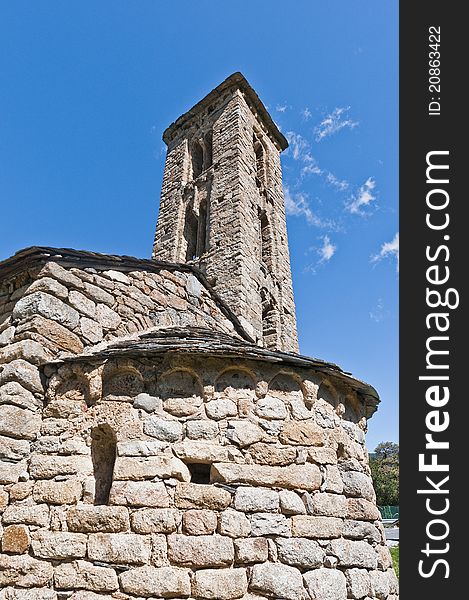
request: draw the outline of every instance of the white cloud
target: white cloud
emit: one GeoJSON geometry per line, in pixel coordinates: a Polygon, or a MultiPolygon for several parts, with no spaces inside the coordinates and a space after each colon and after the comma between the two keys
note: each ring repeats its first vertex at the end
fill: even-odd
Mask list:
{"type": "Polygon", "coordinates": [[[334,255],[338,247],[332,244],[329,237],[326,235],[322,237],[323,243],[321,247],[317,249],[317,253],[319,254],[320,258],[319,263],[324,263],[329,261],[334,255]]]}
{"type": "Polygon", "coordinates": [[[305,107],[301,112],[301,114],[304,120],[308,121],[312,116],[312,114],[308,107],[305,107]]]}
{"type": "Polygon", "coordinates": [[[371,177],[369,177],[362,186],[361,185],[356,194],[351,198],[350,202],[345,205],[348,211],[355,214],[365,215],[366,213],[361,208],[369,206],[372,202],[376,200],[376,196],[374,195],[373,191],[376,185],[375,180],[371,177]]]}
{"type": "Polygon", "coordinates": [[[286,105],[277,105],[276,107],[276,111],[279,112],[283,113],[287,110],[288,106],[286,105]]]}
{"type": "Polygon", "coordinates": [[[321,121],[321,123],[313,130],[316,135],[316,141],[319,142],[328,137],[335,134],[344,128],[353,129],[359,124],[358,122],[346,117],[350,107],[337,107],[321,121]]]}
{"type": "Polygon", "coordinates": [[[371,261],[373,262],[377,262],[385,258],[394,257],[396,260],[396,270],[399,271],[399,232],[397,232],[391,242],[387,242],[382,244],[380,251],[377,255],[372,256],[371,261]]]}
{"type": "Polygon", "coordinates": [[[389,311],[385,310],[384,305],[382,298],[378,298],[376,306],[369,312],[369,316],[372,321],[378,323],[382,321],[389,316],[389,311]]]}
{"type": "Polygon", "coordinates": [[[287,215],[296,216],[303,216],[311,224],[320,227],[324,226],[324,224],[320,218],[314,213],[309,205],[307,198],[302,192],[292,193],[288,186],[284,186],[285,211],[287,215]]]}
{"type": "Polygon", "coordinates": [[[349,187],[349,183],[345,180],[340,180],[333,174],[329,172],[328,171],[325,175],[326,182],[331,186],[334,187],[340,191],[344,191],[349,187]]]}
{"type": "Polygon", "coordinates": [[[296,133],[292,131],[288,131],[285,135],[289,144],[292,154],[294,160],[299,160],[307,162],[314,160],[309,151],[310,146],[306,139],[304,139],[301,135],[296,133]]]}

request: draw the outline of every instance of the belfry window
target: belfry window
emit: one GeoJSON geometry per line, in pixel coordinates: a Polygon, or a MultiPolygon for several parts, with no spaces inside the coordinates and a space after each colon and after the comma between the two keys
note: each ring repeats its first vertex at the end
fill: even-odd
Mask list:
{"type": "Polygon", "coordinates": [[[204,169],[208,169],[212,164],[212,133],[213,132],[209,131],[205,134],[204,139],[204,151],[205,149],[204,158],[204,169]]]}
{"type": "Polygon", "coordinates": [[[260,214],[260,232],[261,240],[260,238],[261,248],[261,259],[263,263],[267,268],[270,273],[272,270],[272,231],[266,212],[262,211],[260,214]]]}
{"type": "Polygon", "coordinates": [[[202,173],[204,166],[204,154],[203,149],[200,143],[196,139],[192,145],[191,153],[192,167],[192,178],[195,179],[202,173]]]}
{"type": "Polygon", "coordinates": [[[265,173],[265,155],[264,148],[261,142],[254,132],[253,137],[253,146],[255,154],[256,164],[256,183],[258,187],[265,186],[266,182],[265,173]]]}
{"type": "Polygon", "coordinates": [[[184,236],[186,243],[186,261],[193,260],[197,255],[197,242],[199,226],[199,220],[194,211],[192,205],[189,204],[186,209],[184,229],[184,236]]]}

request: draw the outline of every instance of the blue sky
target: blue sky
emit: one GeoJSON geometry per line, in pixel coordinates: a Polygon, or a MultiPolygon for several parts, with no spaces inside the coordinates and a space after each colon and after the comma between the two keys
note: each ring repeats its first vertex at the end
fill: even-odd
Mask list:
{"type": "Polygon", "coordinates": [[[150,255],[164,165],[163,129],[231,73],[240,70],[253,85],[291,145],[282,157],[292,266],[302,353],[333,361],[378,388],[383,403],[369,424],[368,445],[372,450],[380,440],[398,440],[398,94],[397,71],[398,58],[397,1],[299,0],[293,3],[277,0],[222,2],[211,0],[160,2],[152,0],[8,1],[0,0],[0,195],[2,228],[0,259],[6,258],[22,247],[33,245],[62,246],[143,257],[150,255]]]}

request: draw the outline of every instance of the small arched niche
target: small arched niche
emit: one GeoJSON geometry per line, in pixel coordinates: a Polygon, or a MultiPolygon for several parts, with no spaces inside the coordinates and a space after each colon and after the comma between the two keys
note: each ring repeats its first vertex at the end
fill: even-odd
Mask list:
{"type": "Polygon", "coordinates": [[[254,377],[248,372],[238,368],[233,368],[227,370],[220,374],[215,383],[215,393],[218,395],[225,395],[231,398],[253,398],[254,396],[255,384],[254,377]]]}
{"type": "Polygon", "coordinates": [[[106,424],[102,424],[93,428],[91,432],[91,454],[95,484],[94,505],[104,505],[108,504],[110,491],[112,486],[114,466],[116,458],[116,437],[114,432],[110,426],[106,424]]]}
{"type": "Polygon", "coordinates": [[[137,371],[130,368],[122,368],[103,375],[103,397],[107,400],[129,401],[140,393],[144,391],[144,385],[142,375],[137,371]]]}
{"type": "Polygon", "coordinates": [[[192,178],[195,179],[200,176],[203,170],[204,166],[204,154],[202,146],[198,140],[194,140],[191,146],[191,154],[192,174],[192,178]]]}
{"type": "Polygon", "coordinates": [[[304,402],[304,396],[300,381],[295,377],[286,373],[281,373],[277,375],[270,381],[268,395],[285,400],[295,398],[300,399],[304,402]]]}
{"type": "Polygon", "coordinates": [[[319,387],[317,396],[318,400],[322,400],[326,402],[331,405],[335,409],[339,405],[339,399],[337,391],[333,385],[327,381],[323,381],[319,387]]]}
{"type": "Polygon", "coordinates": [[[203,388],[196,374],[186,369],[176,369],[162,375],[158,380],[157,385],[157,392],[163,402],[165,410],[177,416],[187,416],[196,412],[203,402],[203,388]]]}

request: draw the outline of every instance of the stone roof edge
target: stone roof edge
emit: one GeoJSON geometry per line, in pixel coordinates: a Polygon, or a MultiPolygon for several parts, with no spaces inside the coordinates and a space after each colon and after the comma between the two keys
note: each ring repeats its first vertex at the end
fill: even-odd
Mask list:
{"type": "Polygon", "coordinates": [[[239,320],[233,313],[228,305],[211,286],[203,272],[193,265],[182,263],[174,263],[151,259],[144,259],[123,255],[114,255],[67,248],[58,248],[42,246],[33,246],[18,251],[12,256],[0,262],[0,282],[30,268],[53,261],[62,265],[86,268],[109,269],[120,271],[143,270],[151,272],[157,272],[163,269],[171,271],[191,272],[209,292],[213,300],[227,319],[231,321],[237,334],[246,341],[254,343],[253,339],[247,333],[239,320]]]}
{"type": "Polygon", "coordinates": [[[171,140],[173,132],[213,102],[217,97],[230,88],[235,88],[239,89],[243,92],[248,103],[258,114],[270,134],[278,145],[281,150],[285,150],[288,146],[288,142],[276,125],[258,95],[243,75],[239,72],[235,72],[226,79],[189,110],[181,116],[166,129],[163,134],[163,140],[167,145],[171,140]]]}

